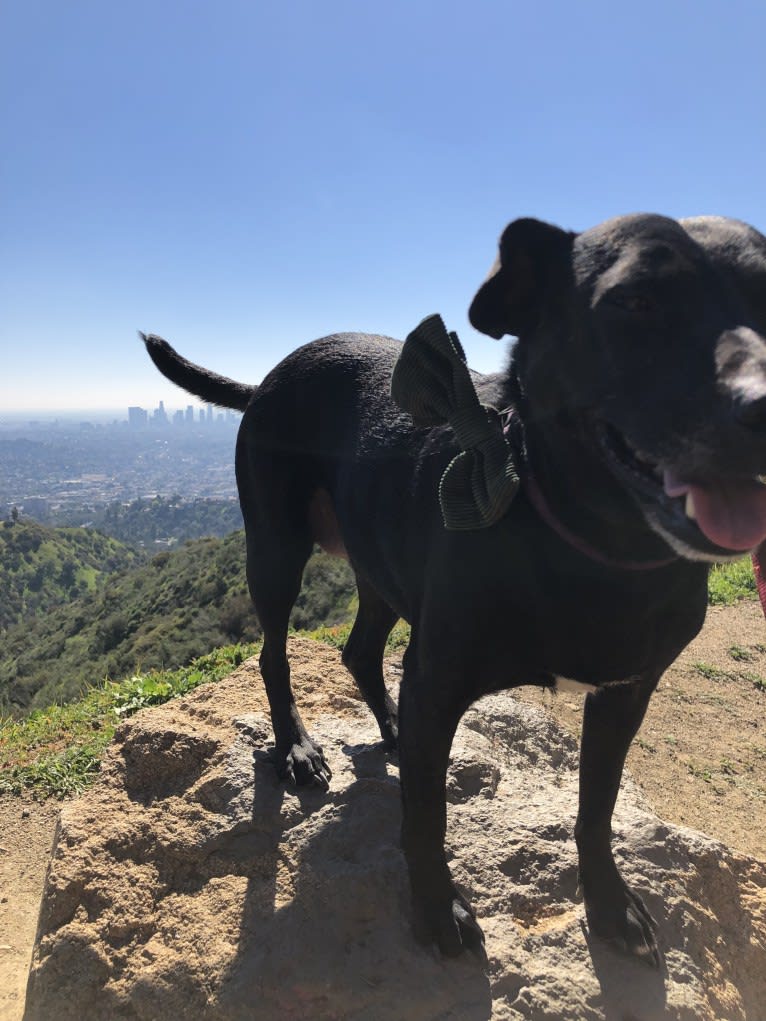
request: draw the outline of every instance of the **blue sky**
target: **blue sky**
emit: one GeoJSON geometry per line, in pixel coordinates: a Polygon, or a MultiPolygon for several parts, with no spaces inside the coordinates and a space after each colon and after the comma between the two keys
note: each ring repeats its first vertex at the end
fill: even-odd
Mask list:
{"type": "Polygon", "coordinates": [[[402,337],[424,316],[438,310],[463,339],[473,366],[487,372],[503,364],[503,346],[470,330],[465,316],[470,299],[491,264],[501,227],[516,216],[533,215],[578,230],[625,211],[649,210],[677,216],[711,212],[737,216],[766,230],[766,3],[760,2],[498,2],[242,2],[4,0],[0,17],[0,96],[2,123],[0,288],[3,370],[0,376],[0,410],[123,407],[130,403],[184,405],[187,400],[156,374],[135,337],[137,328],[161,334],[187,356],[225,374],[256,383],[287,351],[323,333],[356,329],[402,337]]]}

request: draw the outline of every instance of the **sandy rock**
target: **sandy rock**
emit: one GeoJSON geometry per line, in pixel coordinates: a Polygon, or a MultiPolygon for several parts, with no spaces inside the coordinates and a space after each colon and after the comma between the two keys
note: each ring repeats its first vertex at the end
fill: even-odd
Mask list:
{"type": "Polygon", "coordinates": [[[456,879],[470,896],[485,929],[489,962],[486,973],[473,958],[446,961],[413,941],[409,929],[408,887],[399,841],[400,808],[396,764],[378,748],[376,727],[333,649],[296,639],[290,648],[298,700],[334,771],[330,793],[284,787],[265,758],[271,735],[256,665],[251,661],[222,682],[127,721],[115,738],[99,785],[64,810],[47,880],[27,994],[26,1021],[231,1021],[280,1018],[319,1021],[413,1021],[501,1019],[647,1021],[667,1018],[688,1021],[763,1021],[766,1001],[766,863],[745,857],[694,831],[665,824],[653,815],[630,778],[625,780],[614,822],[616,855],[657,920],[667,968],[662,973],[621,957],[588,934],[580,901],[572,830],[577,798],[577,747],[543,711],[504,694],[485,699],[466,715],[456,738],[450,774],[448,851],[456,879]]]}

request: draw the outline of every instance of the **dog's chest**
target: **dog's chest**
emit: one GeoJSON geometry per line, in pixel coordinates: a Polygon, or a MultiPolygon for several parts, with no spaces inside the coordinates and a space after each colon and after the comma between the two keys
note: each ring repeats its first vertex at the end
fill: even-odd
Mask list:
{"type": "Polygon", "coordinates": [[[689,584],[667,573],[656,581],[622,572],[574,569],[569,564],[522,553],[514,561],[515,570],[503,572],[485,559],[482,579],[474,584],[464,571],[459,586],[451,586],[450,628],[458,629],[458,615],[474,622],[475,644],[485,647],[482,661],[493,687],[519,683],[555,684],[561,690],[576,685],[599,685],[662,673],[696,634],[705,618],[705,582],[689,584]]]}
{"type": "Polygon", "coordinates": [[[534,645],[531,640],[526,650],[531,661],[554,676],[558,690],[625,680],[651,669],[657,644],[657,623],[645,615],[639,620],[630,621],[630,612],[619,618],[612,613],[599,614],[594,607],[593,613],[586,616],[574,611],[569,604],[559,616],[550,615],[545,625],[536,631],[534,645]]]}
{"type": "Polygon", "coordinates": [[[661,591],[654,593],[638,585],[610,583],[600,585],[570,582],[538,606],[536,615],[537,625],[518,630],[520,644],[527,644],[526,651],[532,661],[555,677],[558,690],[627,680],[649,674],[658,674],[665,670],[698,631],[704,615],[704,604],[700,612],[694,599],[666,599],[661,591]]]}

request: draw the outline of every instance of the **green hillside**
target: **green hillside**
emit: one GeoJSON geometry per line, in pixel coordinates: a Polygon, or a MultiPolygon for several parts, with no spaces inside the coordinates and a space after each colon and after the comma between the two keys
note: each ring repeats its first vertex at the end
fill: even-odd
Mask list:
{"type": "MultiPolygon", "coordinates": [[[[151,558],[99,533],[84,529],[50,529],[28,520],[0,522],[0,714],[22,715],[30,709],[68,701],[107,678],[118,679],[142,670],[179,668],[197,657],[231,643],[256,641],[261,634],[246,589],[244,536],[241,530],[222,538],[203,538],[151,558]]],[[[354,596],[353,576],[346,562],[316,553],[307,566],[302,592],[292,616],[293,627],[307,629],[348,621],[354,596]]],[[[756,594],[751,567],[747,560],[711,572],[710,602],[729,602],[756,594]]],[[[129,512],[150,521],[155,514],[162,518],[173,503],[148,501],[146,510],[136,506],[129,512]]]]}
{"type": "MultiPolygon", "coordinates": [[[[7,794],[62,797],[78,793],[97,775],[101,756],[119,721],[141,709],[184,694],[203,682],[217,681],[258,650],[258,644],[244,644],[218,648],[179,670],[135,672],[121,680],[89,686],[84,697],[61,706],[54,705],[26,714],[23,719],[0,718],[0,795],[7,794]]],[[[308,565],[300,610],[307,618],[324,607],[335,606],[339,614],[350,591],[350,572],[345,564],[317,555],[308,565]]],[[[728,604],[753,597],[753,578],[747,562],[716,568],[711,579],[711,602],[728,604]]],[[[307,635],[342,649],[350,629],[349,624],[333,627],[322,627],[307,635]]],[[[400,621],[386,643],[389,651],[405,648],[409,640],[409,627],[400,621]]],[[[169,561],[161,561],[154,570],[167,573],[169,561]]],[[[42,691],[36,700],[43,706],[42,691]]]]}
{"type": "MultiPolygon", "coordinates": [[[[102,683],[105,677],[120,678],[139,670],[176,668],[219,646],[256,640],[261,633],[246,590],[244,533],[240,531],[223,538],[197,539],[172,552],[163,552],[134,570],[112,574],[105,586],[52,610],[44,617],[7,630],[0,654],[0,714],[19,715],[27,710],[76,698],[88,686],[102,683]]],[[[353,577],[347,563],[318,553],[307,564],[303,589],[292,618],[297,627],[312,627],[340,622],[348,618],[354,591],[353,577]]]]}
{"type": "Polygon", "coordinates": [[[139,499],[127,504],[116,502],[96,508],[90,516],[90,526],[125,543],[150,547],[155,541],[170,538],[182,541],[208,536],[222,537],[242,528],[242,517],[238,502],[209,499],[197,499],[186,502],[178,495],[169,497],[157,496],[153,498],[139,499]]]}
{"type": "Polygon", "coordinates": [[[47,613],[50,609],[96,591],[106,575],[136,565],[142,558],[140,553],[107,536],[81,528],[48,528],[28,519],[0,521],[0,633],[18,624],[47,613]]]}

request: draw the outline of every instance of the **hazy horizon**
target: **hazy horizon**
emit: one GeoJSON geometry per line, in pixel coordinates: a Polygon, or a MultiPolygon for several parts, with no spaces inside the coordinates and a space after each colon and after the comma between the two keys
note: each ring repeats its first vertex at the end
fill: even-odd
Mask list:
{"type": "MultiPolygon", "coordinates": [[[[205,409],[209,405],[194,398],[181,403],[172,403],[166,397],[147,401],[136,400],[124,405],[96,406],[92,407],[82,406],[40,408],[0,408],[0,424],[18,420],[49,420],[58,418],[75,419],[82,416],[88,416],[92,419],[111,418],[122,415],[127,420],[128,408],[132,406],[141,407],[148,411],[154,410],[162,399],[167,416],[171,416],[177,411],[185,411],[188,406],[193,406],[196,413],[200,409],[205,409]]],[[[215,414],[221,411],[225,414],[226,410],[213,405],[215,414]]]]}

